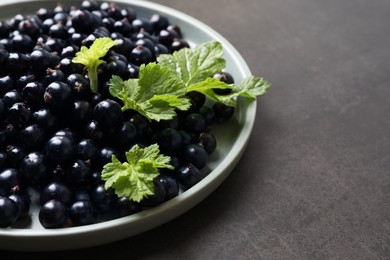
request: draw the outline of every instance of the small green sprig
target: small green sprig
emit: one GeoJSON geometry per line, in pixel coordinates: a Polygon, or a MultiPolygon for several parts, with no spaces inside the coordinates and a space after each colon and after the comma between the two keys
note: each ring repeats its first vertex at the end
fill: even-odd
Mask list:
{"type": "Polygon", "coordinates": [[[126,162],[120,162],[114,154],[112,157],[112,161],[104,166],[102,172],[101,177],[105,182],[105,189],[113,188],[115,192],[118,196],[127,196],[131,201],[139,202],[143,199],[154,194],[154,179],[159,175],[158,170],[160,168],[164,168],[173,169],[173,166],[169,165],[170,157],[160,154],[159,145],[154,144],[141,149],[138,145],[136,145],[126,153],[126,162]]]}
{"type": "Polygon", "coordinates": [[[221,43],[217,41],[211,41],[197,45],[194,49],[184,48],[172,54],[162,54],[157,59],[160,65],[166,67],[182,81],[187,86],[187,92],[196,91],[202,93],[213,100],[231,106],[237,106],[236,98],[240,96],[255,100],[257,96],[264,95],[271,84],[261,77],[250,76],[246,78],[237,86],[233,84],[227,84],[211,77],[225,68],[226,62],[223,58],[223,47],[221,43]],[[232,89],[230,95],[221,95],[214,92],[213,89],[232,89]]]}
{"type": "Polygon", "coordinates": [[[216,41],[212,41],[197,45],[194,49],[185,48],[170,54],[164,54],[159,56],[156,62],[150,63],[146,65],[141,65],[139,73],[139,79],[130,79],[125,81],[117,76],[113,76],[109,82],[111,95],[122,100],[124,104],[122,110],[132,109],[137,111],[150,120],[156,120],[156,121],[172,119],[176,115],[175,110],[187,110],[190,106],[189,100],[186,96],[187,92],[196,91],[202,93],[212,100],[231,106],[237,106],[237,97],[240,96],[255,100],[257,96],[263,95],[270,86],[270,84],[262,78],[250,76],[245,79],[237,86],[233,84],[227,84],[219,80],[211,77],[216,73],[222,71],[226,65],[226,61],[222,58],[223,50],[221,43],[216,41]],[[214,89],[231,89],[230,93],[226,95],[217,94],[214,89]]]}
{"type": "MultiPolygon", "coordinates": [[[[225,68],[226,62],[222,57],[223,53],[222,45],[218,42],[214,41],[198,45],[193,49],[186,48],[170,54],[160,55],[156,62],[140,66],[139,78],[124,80],[114,74],[109,83],[109,90],[111,95],[123,101],[122,110],[133,109],[149,119],[158,121],[171,119],[176,115],[175,110],[189,110],[190,102],[186,94],[192,91],[196,91],[202,93],[212,100],[231,106],[237,106],[237,97],[243,97],[253,101],[258,96],[265,94],[270,85],[267,81],[260,77],[248,76],[237,86],[233,84],[227,84],[213,77],[215,73],[220,72],[225,68]],[[216,93],[215,89],[231,89],[230,93],[223,95],[216,93]]],[[[154,194],[154,181],[158,174],[158,168],[173,168],[169,164],[170,158],[160,154],[158,144],[143,148],[136,146],[126,153],[127,162],[122,163],[113,155],[112,161],[104,166],[101,177],[105,182],[105,189],[113,188],[118,196],[126,196],[130,199],[137,202],[154,194]]]]}
{"type": "Polygon", "coordinates": [[[129,79],[125,81],[118,76],[113,76],[109,83],[109,90],[111,95],[120,99],[123,101],[123,105],[122,110],[126,110],[131,109],[137,111],[148,119],[159,121],[172,119],[176,114],[174,109],[184,110],[188,110],[191,105],[189,99],[185,97],[186,91],[186,86],[173,74],[166,68],[156,63],[150,63],[146,65],[141,65],[139,75],[139,79],[129,79]]]}
{"type": "Polygon", "coordinates": [[[88,77],[90,81],[90,87],[92,92],[96,93],[98,90],[98,77],[97,72],[98,66],[104,61],[100,59],[103,58],[111,48],[118,43],[108,37],[103,37],[101,38],[97,38],[90,47],[82,46],[80,50],[72,60],[72,62],[82,64],[86,66],[88,73],[88,77]]]}

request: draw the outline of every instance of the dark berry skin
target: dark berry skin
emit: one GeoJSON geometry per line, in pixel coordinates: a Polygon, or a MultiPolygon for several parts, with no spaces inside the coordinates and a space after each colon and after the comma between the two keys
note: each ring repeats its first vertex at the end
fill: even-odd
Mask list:
{"type": "Polygon", "coordinates": [[[216,147],[215,139],[207,131],[216,118],[215,110],[203,108],[206,97],[198,92],[186,93],[192,105],[188,111],[179,111],[175,119],[163,122],[152,122],[134,110],[122,111],[123,102],[109,93],[109,81],[112,74],[120,76],[123,80],[139,78],[140,65],[155,61],[159,54],[168,54],[190,46],[182,37],[180,29],[177,25],[169,23],[167,17],[157,14],[145,18],[137,17],[134,10],[106,2],[99,3],[91,0],[83,0],[78,7],[70,7],[60,4],[51,9],[42,8],[31,16],[16,15],[9,23],[0,22],[0,68],[0,126],[0,177],[0,197],[8,197],[18,205],[19,218],[28,216],[29,199],[24,199],[25,187],[31,187],[40,193],[39,204],[39,220],[44,229],[87,225],[106,220],[129,215],[142,210],[146,207],[154,207],[179,195],[180,189],[187,189],[205,177],[201,170],[216,147]],[[170,156],[174,169],[159,169],[160,174],[154,181],[154,193],[140,203],[132,201],[127,197],[118,198],[113,189],[106,190],[101,175],[102,167],[111,161],[114,154],[121,162],[126,162],[125,153],[136,144],[142,147],[158,142],[162,153],[170,156]],[[98,37],[110,37],[118,43],[103,58],[103,62],[98,69],[98,93],[91,93],[86,66],[71,62],[76,53],[83,46],[89,47],[98,37]]]}
{"type": "Polygon", "coordinates": [[[234,107],[225,105],[221,103],[217,102],[213,104],[213,107],[212,107],[216,117],[216,122],[221,123],[222,123],[226,121],[232,117],[234,113],[234,107]]]}
{"type": "Polygon", "coordinates": [[[92,32],[94,26],[93,21],[94,23],[93,17],[91,12],[87,10],[81,10],[79,9],[72,13],[71,21],[72,23],[73,28],[75,28],[76,32],[81,33],[88,34],[92,32]]]}
{"type": "Polygon", "coordinates": [[[147,38],[140,38],[142,39],[138,39],[135,43],[136,46],[142,46],[149,49],[152,55],[152,58],[154,61],[155,57],[155,44],[151,39],[147,38]]]}
{"type": "Polygon", "coordinates": [[[9,56],[8,53],[11,49],[11,39],[9,38],[3,38],[1,39],[0,40],[0,45],[3,46],[3,51],[0,52],[1,53],[0,58],[1,56],[1,68],[4,69],[6,64],[3,62],[7,60],[9,56]],[[4,60],[4,53],[7,53],[7,55],[4,60]]]}
{"type": "Polygon", "coordinates": [[[89,11],[91,12],[97,10],[98,10],[99,6],[97,2],[89,0],[84,0],[80,5],[80,9],[84,9],[89,11]]]}
{"type": "Polygon", "coordinates": [[[168,54],[170,53],[168,48],[164,45],[160,43],[157,43],[154,48],[155,56],[157,57],[161,54],[168,54]]]}
{"type": "Polygon", "coordinates": [[[194,144],[190,144],[185,147],[184,148],[182,152],[183,161],[186,163],[190,163],[192,164],[199,169],[202,169],[206,164],[208,160],[208,154],[204,148],[198,145],[194,144]]]}
{"type": "Polygon", "coordinates": [[[135,32],[139,32],[139,31],[143,30],[149,33],[153,33],[153,29],[152,25],[148,19],[140,18],[136,18],[132,21],[132,25],[133,27],[135,32]]]}
{"type": "Polygon", "coordinates": [[[199,92],[195,91],[191,91],[186,94],[186,95],[190,100],[191,104],[191,108],[187,111],[185,112],[189,113],[196,112],[205,104],[206,99],[205,95],[199,92]]]}
{"type": "Polygon", "coordinates": [[[2,96],[6,93],[12,90],[13,88],[14,82],[13,78],[8,75],[7,75],[0,78],[0,96],[2,96]]]}
{"type": "Polygon", "coordinates": [[[4,150],[2,151],[6,152],[12,145],[19,144],[20,142],[19,138],[20,130],[12,125],[13,124],[10,124],[6,125],[4,130],[0,131],[0,143],[2,147],[4,150]]]}
{"type": "Polygon", "coordinates": [[[216,73],[213,76],[213,78],[219,79],[221,81],[227,84],[234,84],[234,80],[233,76],[229,73],[225,71],[220,72],[216,73]]]}
{"type": "Polygon", "coordinates": [[[217,146],[217,142],[215,137],[212,133],[208,132],[204,132],[199,135],[199,141],[198,145],[199,145],[204,148],[207,153],[210,154],[214,152],[217,146]]]}
{"type": "Polygon", "coordinates": [[[0,152],[0,171],[4,170],[5,166],[6,168],[7,161],[7,157],[6,152],[0,152]]]}
{"type": "Polygon", "coordinates": [[[62,58],[59,62],[57,66],[57,68],[63,72],[65,74],[63,75],[77,74],[81,74],[83,70],[83,65],[78,63],[73,63],[71,58],[67,58],[66,56],[66,58],[62,58]]]}
{"type": "Polygon", "coordinates": [[[39,212],[38,218],[40,223],[43,227],[47,229],[60,228],[64,227],[68,219],[68,215],[67,207],[61,201],[55,200],[50,200],[41,206],[39,212]]]}
{"type": "Polygon", "coordinates": [[[29,59],[27,55],[19,52],[12,52],[11,54],[10,52],[6,65],[6,69],[15,77],[25,74],[28,69],[29,65],[29,59]]]}
{"type": "Polygon", "coordinates": [[[154,183],[154,194],[147,197],[142,200],[141,201],[140,203],[144,206],[149,207],[156,206],[164,202],[165,200],[166,194],[166,190],[162,182],[161,182],[156,179],[155,179],[153,183],[154,183]]]}
{"type": "Polygon", "coordinates": [[[92,224],[96,222],[96,215],[92,202],[88,200],[78,200],[80,201],[76,201],[70,206],[69,211],[70,218],[72,222],[72,226],[80,226],[92,224]]]}
{"type": "Polygon", "coordinates": [[[74,195],[72,191],[69,186],[63,183],[59,182],[50,182],[43,188],[40,194],[39,201],[41,205],[43,205],[49,201],[54,199],[63,203],[66,205],[70,205],[74,199],[74,195]]]}
{"type": "Polygon", "coordinates": [[[43,108],[34,112],[32,116],[33,116],[34,120],[37,124],[38,125],[46,131],[48,132],[52,132],[54,130],[58,123],[58,117],[52,113],[49,109],[45,108],[43,108]]]}
{"type": "Polygon", "coordinates": [[[16,168],[7,168],[0,172],[0,189],[5,191],[8,193],[13,193],[18,191],[19,190],[23,189],[24,184],[23,183],[23,177],[20,171],[16,168]]]}
{"type": "Polygon", "coordinates": [[[16,222],[19,216],[19,208],[16,202],[13,200],[7,197],[0,197],[0,228],[6,228],[10,226],[16,222]]]}
{"type": "Polygon", "coordinates": [[[30,109],[26,104],[21,102],[17,102],[10,107],[7,114],[7,121],[8,123],[13,125],[18,128],[22,128],[27,125],[30,121],[32,117],[32,113],[30,109]]]}
{"type": "Polygon", "coordinates": [[[45,160],[45,156],[42,154],[38,152],[33,152],[28,154],[23,158],[23,159],[20,165],[20,170],[26,180],[33,185],[38,186],[42,184],[49,179],[49,172],[46,165],[45,160]]]}
{"type": "Polygon", "coordinates": [[[126,19],[122,19],[114,22],[112,30],[115,32],[117,32],[123,35],[128,35],[132,33],[133,31],[133,27],[130,22],[126,19]]]}
{"type": "Polygon", "coordinates": [[[51,10],[50,10],[47,8],[41,7],[43,8],[39,8],[35,13],[36,16],[43,21],[44,20],[51,16],[52,15],[51,10]]]}
{"type": "Polygon", "coordinates": [[[7,146],[7,160],[8,164],[12,167],[19,167],[20,164],[26,154],[25,148],[19,145],[11,145],[7,146]]]}
{"type": "Polygon", "coordinates": [[[136,115],[131,116],[129,120],[132,124],[133,123],[137,130],[137,138],[139,138],[141,139],[149,135],[150,133],[150,124],[148,120],[146,118],[139,114],[134,114],[136,115]]]}
{"type": "Polygon", "coordinates": [[[140,203],[135,202],[129,199],[128,197],[124,196],[119,198],[118,199],[115,209],[115,213],[117,217],[122,217],[130,215],[138,212],[141,211],[142,207],[140,203]]]}
{"type": "Polygon", "coordinates": [[[123,18],[121,14],[121,11],[116,4],[107,2],[103,2],[100,6],[100,10],[106,12],[107,16],[112,18],[116,20],[123,18]]]}
{"type": "Polygon", "coordinates": [[[182,137],[180,133],[177,130],[173,128],[164,128],[158,135],[157,140],[160,147],[161,151],[166,153],[171,154],[182,146],[182,137]]]}
{"type": "Polygon", "coordinates": [[[138,66],[142,65],[153,61],[153,55],[151,51],[146,47],[142,45],[137,45],[131,52],[129,58],[130,62],[138,66]]]}
{"type": "MultiPolygon", "coordinates": [[[[219,72],[213,75],[213,78],[218,79],[223,82],[227,84],[234,84],[234,80],[233,76],[229,73],[225,71],[221,71],[223,72],[219,72]]],[[[230,89],[214,89],[214,92],[218,94],[223,95],[231,93],[232,90],[230,89]]]]}
{"type": "Polygon", "coordinates": [[[159,43],[163,44],[164,45],[168,48],[170,47],[175,38],[178,38],[178,36],[176,32],[172,30],[170,31],[164,29],[160,31],[158,37],[159,43]]]}
{"type": "Polygon", "coordinates": [[[165,29],[169,32],[173,33],[178,37],[176,38],[181,38],[183,37],[181,29],[177,24],[171,24],[165,29]]]}
{"type": "Polygon", "coordinates": [[[19,76],[15,82],[14,89],[15,89],[20,92],[21,92],[24,87],[28,84],[35,81],[37,77],[33,74],[31,74],[28,72],[24,75],[19,76]]]}
{"type": "Polygon", "coordinates": [[[107,134],[106,138],[108,142],[113,143],[118,147],[121,148],[125,148],[129,147],[136,142],[137,134],[137,130],[133,123],[132,123],[128,121],[123,121],[125,122],[120,123],[113,131],[107,134]]]}
{"type": "Polygon", "coordinates": [[[107,64],[107,72],[111,75],[116,75],[122,78],[127,78],[127,74],[128,72],[127,68],[127,64],[121,60],[114,60],[116,61],[111,61],[111,62],[107,64]]]}
{"type": "Polygon", "coordinates": [[[8,37],[11,31],[11,27],[9,23],[6,21],[0,21],[0,38],[4,38],[8,37]]]}
{"type": "Polygon", "coordinates": [[[91,193],[91,200],[93,204],[96,209],[98,214],[104,214],[110,212],[111,210],[112,212],[115,207],[118,197],[115,195],[114,190],[111,189],[105,190],[103,183],[92,188],[91,193]]]}
{"type": "Polygon", "coordinates": [[[89,181],[89,180],[91,173],[91,168],[89,164],[83,160],[77,159],[66,169],[66,179],[67,183],[73,187],[81,187],[82,185],[86,185],[89,181]]]}
{"type": "Polygon", "coordinates": [[[91,139],[98,143],[99,143],[102,141],[103,137],[103,132],[99,124],[94,120],[92,120],[88,123],[87,123],[84,129],[84,136],[89,139],[91,139]]]}
{"type": "Polygon", "coordinates": [[[48,35],[53,38],[58,38],[62,39],[67,40],[68,34],[66,26],[61,22],[57,22],[50,26],[49,30],[48,31],[48,35]]]}
{"type": "Polygon", "coordinates": [[[55,132],[53,136],[59,137],[63,137],[68,138],[71,142],[75,143],[78,137],[76,132],[71,130],[72,129],[65,128],[67,129],[61,129],[55,132]]]}
{"type": "Polygon", "coordinates": [[[185,117],[183,124],[184,129],[191,133],[199,133],[205,131],[207,127],[206,121],[202,114],[198,113],[191,113],[185,117]]]}
{"type": "Polygon", "coordinates": [[[36,149],[40,149],[44,143],[46,139],[46,134],[43,128],[36,124],[31,124],[22,129],[20,133],[20,140],[22,144],[26,149],[31,150],[36,149]]]}
{"type": "Polygon", "coordinates": [[[23,19],[18,25],[18,31],[29,36],[32,39],[36,39],[41,33],[40,19],[37,17],[31,16],[31,18],[23,19]]]}
{"type": "Polygon", "coordinates": [[[3,41],[8,39],[6,38],[2,40],[0,40],[0,46],[4,47],[3,48],[0,48],[0,75],[4,76],[5,75],[7,74],[5,70],[7,61],[9,57],[9,53],[5,46],[4,46],[3,41]]]}
{"type": "Polygon", "coordinates": [[[45,93],[45,88],[43,84],[39,82],[30,82],[25,85],[25,86],[22,90],[22,95],[25,101],[28,105],[29,107],[33,108],[37,108],[42,107],[44,102],[43,97],[44,91],[45,93]]]}
{"type": "Polygon", "coordinates": [[[18,35],[14,35],[11,41],[11,50],[14,52],[26,53],[30,53],[33,49],[34,47],[34,43],[30,36],[29,36],[25,34],[16,34],[18,35]]]}
{"type": "Polygon", "coordinates": [[[133,64],[129,63],[127,67],[127,72],[126,74],[128,78],[138,78],[139,76],[139,67],[133,64]]]}
{"type": "Polygon", "coordinates": [[[46,75],[42,78],[41,82],[46,86],[47,86],[52,83],[57,81],[58,82],[66,82],[66,78],[64,73],[60,70],[58,69],[54,69],[48,68],[46,71],[46,75]]]}
{"type": "Polygon", "coordinates": [[[30,64],[30,68],[33,73],[37,75],[43,75],[45,74],[47,69],[52,63],[52,56],[47,50],[43,49],[38,49],[33,51],[30,55],[30,60],[29,58],[30,64]]]}
{"type": "Polygon", "coordinates": [[[115,148],[111,147],[104,147],[100,149],[99,154],[99,161],[101,166],[103,166],[108,163],[112,162],[112,156],[115,155],[119,161],[120,160],[123,158],[121,158],[119,150],[115,148]]]}
{"type": "Polygon", "coordinates": [[[157,32],[161,31],[163,29],[167,28],[168,24],[169,26],[169,21],[167,17],[160,14],[153,14],[150,18],[150,22],[152,26],[154,31],[157,32]]]}
{"type": "Polygon", "coordinates": [[[23,101],[23,98],[20,92],[14,89],[9,91],[4,94],[2,100],[7,108],[11,107],[13,104],[18,103],[23,101]]]}
{"type": "Polygon", "coordinates": [[[118,38],[120,39],[115,39],[116,44],[117,43],[112,49],[114,51],[123,55],[127,55],[134,47],[134,45],[132,41],[128,38],[118,38]]]}
{"type": "Polygon", "coordinates": [[[51,17],[48,17],[44,19],[42,23],[42,32],[46,34],[47,34],[51,26],[57,22],[51,17]]]}
{"type": "Polygon", "coordinates": [[[157,178],[159,182],[161,182],[163,185],[165,189],[166,193],[165,197],[165,201],[169,200],[175,197],[179,194],[179,183],[176,178],[172,177],[174,176],[163,175],[165,174],[160,174],[157,178]]]}
{"type": "Polygon", "coordinates": [[[199,112],[204,118],[207,125],[210,126],[214,124],[216,120],[216,116],[214,110],[208,106],[207,106],[203,105],[205,106],[200,107],[199,112]]]}
{"type": "Polygon", "coordinates": [[[67,164],[72,161],[73,161],[75,154],[74,145],[73,141],[69,138],[64,136],[55,136],[51,138],[50,138],[46,144],[45,148],[46,150],[46,155],[49,161],[55,164],[63,165],[67,164]]]}
{"type": "Polygon", "coordinates": [[[120,14],[121,18],[124,18],[131,22],[137,17],[137,15],[135,11],[135,10],[130,7],[125,7],[120,10],[120,14]]]}
{"type": "Polygon", "coordinates": [[[92,108],[90,102],[89,102],[85,100],[78,100],[74,102],[74,105],[73,109],[71,117],[70,115],[71,121],[71,125],[75,127],[77,129],[80,125],[84,125],[92,119],[92,108]]]}
{"type": "Polygon", "coordinates": [[[17,220],[26,218],[27,217],[28,217],[30,209],[30,202],[29,195],[26,193],[20,193],[16,194],[12,194],[7,197],[9,198],[15,202],[18,206],[19,211],[17,220]]]}
{"type": "Polygon", "coordinates": [[[44,94],[44,101],[54,113],[66,113],[72,108],[73,102],[72,93],[71,89],[68,84],[65,83],[60,81],[55,81],[47,86],[47,87],[44,94]]]}
{"type": "Polygon", "coordinates": [[[58,38],[48,38],[45,44],[48,48],[49,46],[50,52],[54,52],[61,53],[63,48],[66,46],[66,41],[62,39],[58,38]]]}
{"type": "Polygon", "coordinates": [[[91,94],[90,83],[89,81],[84,75],[76,73],[71,73],[67,78],[67,83],[71,89],[73,93],[74,98],[80,98],[84,99],[88,97],[91,94]]]}
{"type": "Polygon", "coordinates": [[[177,169],[176,174],[178,180],[181,187],[185,190],[189,189],[203,179],[204,177],[203,173],[195,166],[191,164],[187,164],[181,166],[177,169]]]}
{"type": "Polygon", "coordinates": [[[122,121],[123,116],[120,105],[116,102],[112,100],[108,99],[107,99],[98,103],[95,107],[93,111],[93,117],[98,123],[102,130],[108,130],[113,128],[122,121]]]}
{"type": "Polygon", "coordinates": [[[91,139],[82,139],[76,146],[76,154],[77,158],[79,158],[85,161],[89,161],[92,164],[97,160],[98,156],[98,148],[96,142],[91,139]]]}
{"type": "Polygon", "coordinates": [[[174,51],[178,51],[184,48],[190,48],[190,47],[189,43],[185,40],[181,39],[174,39],[174,40],[171,45],[170,48],[171,53],[176,52],[174,51]]]}

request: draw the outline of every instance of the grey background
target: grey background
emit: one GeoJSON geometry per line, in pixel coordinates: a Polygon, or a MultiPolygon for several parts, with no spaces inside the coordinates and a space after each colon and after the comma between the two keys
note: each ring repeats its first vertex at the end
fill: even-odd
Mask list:
{"type": "Polygon", "coordinates": [[[208,24],[229,40],[238,50],[247,62],[253,74],[265,77],[273,84],[267,95],[259,98],[255,127],[245,154],[232,173],[216,191],[198,205],[180,217],[149,232],[104,246],[58,253],[11,253],[10,257],[94,257],[130,259],[390,259],[390,122],[389,118],[390,104],[390,1],[386,0],[206,0],[155,0],[160,3],[182,11],[208,24]]]}

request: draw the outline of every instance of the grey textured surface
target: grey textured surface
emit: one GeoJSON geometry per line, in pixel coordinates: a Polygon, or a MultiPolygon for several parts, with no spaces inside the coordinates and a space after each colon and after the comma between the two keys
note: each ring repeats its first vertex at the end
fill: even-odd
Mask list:
{"type": "MultiPolygon", "coordinates": [[[[238,0],[157,0],[155,1],[185,12],[206,23],[223,35],[238,49],[255,75],[263,76],[273,84],[269,93],[259,99],[255,128],[245,155],[232,173],[218,189],[196,207],[169,223],[140,235],[104,246],[60,253],[65,257],[80,257],[98,254],[105,258],[150,259],[390,259],[390,116],[390,0],[238,0]]],[[[43,254],[33,253],[28,256],[58,256],[58,253],[43,254]]],[[[26,256],[23,252],[11,256],[26,256]]]]}

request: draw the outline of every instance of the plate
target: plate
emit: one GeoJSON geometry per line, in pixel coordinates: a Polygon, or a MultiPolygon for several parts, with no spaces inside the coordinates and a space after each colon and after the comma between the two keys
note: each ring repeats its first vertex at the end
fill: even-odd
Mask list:
{"type": "MultiPolygon", "coordinates": [[[[32,224],[27,228],[14,228],[0,229],[0,249],[23,251],[44,251],[67,250],[95,246],[123,239],[147,231],[165,223],[177,217],[190,209],[200,202],[216,189],[232,171],[242,156],[252,132],[256,113],[256,101],[250,102],[241,98],[232,120],[220,126],[214,126],[213,131],[218,143],[216,151],[212,155],[208,166],[211,172],[200,182],[176,197],[160,205],[129,216],[101,223],[85,226],[57,229],[44,229],[37,220],[37,210],[32,211],[32,224]]],[[[234,77],[237,83],[251,74],[250,70],[242,57],[234,47],[224,37],[204,23],[184,13],[162,5],[146,1],[126,0],[110,1],[115,2],[120,6],[130,6],[136,11],[138,17],[148,17],[156,12],[167,16],[171,23],[179,25],[182,30],[184,38],[189,41],[192,45],[212,40],[221,42],[224,49],[224,57],[227,62],[226,68],[234,77]]],[[[2,0],[0,4],[0,20],[10,19],[18,13],[29,14],[43,7],[53,8],[57,1],[34,1],[30,0],[16,1],[2,0]]],[[[80,1],[61,1],[68,6],[80,4],[80,1]]]]}

